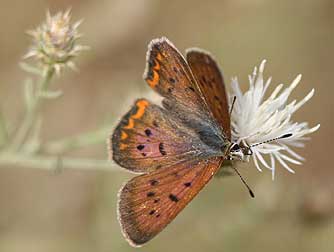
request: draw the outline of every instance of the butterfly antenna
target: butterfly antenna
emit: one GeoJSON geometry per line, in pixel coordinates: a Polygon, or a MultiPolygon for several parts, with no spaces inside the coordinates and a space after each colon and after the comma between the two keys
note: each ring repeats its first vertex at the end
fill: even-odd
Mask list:
{"type": "Polygon", "coordinates": [[[230,110],[230,114],[229,112],[230,116],[231,116],[234,106],[236,100],[236,96],[234,96],[232,102],[231,109],[230,110]]]}
{"type": "Polygon", "coordinates": [[[251,148],[259,145],[263,145],[262,144],[274,141],[281,139],[288,138],[292,136],[294,134],[290,133],[289,133],[282,135],[282,136],[271,139],[258,143],[254,144],[248,147],[251,148]]]}
{"type": "Polygon", "coordinates": [[[235,171],[236,172],[243,183],[247,188],[251,197],[254,198],[255,198],[255,195],[249,186],[239,172],[234,166],[232,166],[235,171]]]}

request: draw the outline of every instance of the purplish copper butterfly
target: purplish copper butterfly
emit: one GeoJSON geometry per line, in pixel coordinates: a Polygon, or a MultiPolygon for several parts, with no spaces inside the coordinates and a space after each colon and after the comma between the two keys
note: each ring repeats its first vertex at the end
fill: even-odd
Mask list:
{"type": "Polygon", "coordinates": [[[198,193],[215,174],[219,169],[224,161],[240,155],[249,155],[249,148],[231,142],[231,133],[230,116],[226,91],[222,75],[216,62],[210,54],[198,49],[188,49],[184,58],[174,46],[165,38],[151,40],[147,55],[147,63],[144,78],[151,88],[157,92],[163,97],[162,106],[156,105],[145,99],[138,99],[130,110],[122,119],[114,131],[110,143],[113,160],[121,166],[133,172],[143,174],[133,178],[120,190],[118,208],[119,219],[123,233],[131,245],[140,246],[156,236],[198,193]]]}

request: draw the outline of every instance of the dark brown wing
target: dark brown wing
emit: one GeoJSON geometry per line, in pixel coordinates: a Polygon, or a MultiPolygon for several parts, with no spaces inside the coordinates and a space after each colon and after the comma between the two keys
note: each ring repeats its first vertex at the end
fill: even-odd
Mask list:
{"type": "Polygon", "coordinates": [[[219,168],[223,161],[222,157],[216,157],[208,160],[184,162],[171,167],[163,168],[151,173],[135,177],[126,184],[121,190],[119,196],[118,214],[123,233],[131,245],[136,246],[141,246],[155,236],[174,219],[177,215],[198,193],[213,176],[219,168]]]}
{"type": "Polygon", "coordinates": [[[210,54],[206,52],[199,49],[188,49],[186,54],[186,58],[192,72],[195,77],[203,95],[207,105],[209,106],[210,110],[214,117],[221,126],[226,137],[231,141],[231,131],[229,109],[228,103],[228,99],[223,78],[217,63],[210,54]]]}
{"type": "Polygon", "coordinates": [[[165,100],[168,104],[168,109],[175,111],[185,111],[193,115],[196,114],[201,117],[208,117],[209,113],[205,102],[201,96],[199,88],[195,80],[187,63],[183,57],[168,39],[164,38],[151,40],[147,54],[147,66],[144,74],[144,78],[151,88],[158,92],[162,96],[166,98],[165,100]]]}
{"type": "Polygon", "coordinates": [[[214,118],[198,84],[192,73],[191,69],[183,57],[173,45],[164,37],[159,39],[155,39],[150,43],[147,55],[147,66],[144,74],[144,78],[149,85],[156,91],[165,98],[162,103],[164,107],[174,118],[178,118],[184,125],[196,131],[203,142],[216,149],[221,149],[226,143],[226,136],[223,135],[222,127],[214,118]]]}

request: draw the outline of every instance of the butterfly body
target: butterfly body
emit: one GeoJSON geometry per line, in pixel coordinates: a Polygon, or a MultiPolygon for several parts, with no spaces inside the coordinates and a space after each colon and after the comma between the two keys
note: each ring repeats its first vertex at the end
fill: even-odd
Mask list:
{"type": "Polygon", "coordinates": [[[186,60],[166,38],[153,40],[150,44],[147,56],[147,62],[144,78],[150,87],[163,97],[162,106],[156,105],[145,99],[139,99],[123,118],[115,129],[111,139],[112,159],[121,166],[133,172],[142,174],[130,180],[121,190],[119,196],[118,213],[123,233],[130,243],[135,246],[140,246],[151,239],[173,220],[176,216],[206,184],[220,168],[224,160],[230,156],[232,146],[236,149],[231,140],[230,119],[226,92],[222,76],[215,60],[206,52],[194,48],[187,51],[186,60]]]}

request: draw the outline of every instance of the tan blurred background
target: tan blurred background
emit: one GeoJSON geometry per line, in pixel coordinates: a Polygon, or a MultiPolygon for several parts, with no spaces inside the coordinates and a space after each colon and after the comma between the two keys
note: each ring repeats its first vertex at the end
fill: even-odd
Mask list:
{"type": "MultiPolygon", "coordinates": [[[[165,35],[182,51],[188,47],[195,46],[207,49],[215,55],[224,71],[225,80],[228,84],[232,76],[238,75],[243,87],[247,87],[247,75],[263,58],[267,58],[266,76],[272,75],[274,84],[291,82],[298,73],[303,73],[302,83],[292,95],[299,100],[314,87],[316,91],[315,96],[293,117],[297,121],[308,121],[311,126],[321,122],[321,129],[314,134],[305,149],[297,151],[307,159],[304,166],[292,166],[297,171],[295,175],[290,174],[280,166],[274,183],[268,170],[260,174],[251,163],[242,166],[242,172],[256,192],[256,199],[251,199],[237,178],[214,179],[205,189],[178,217],[167,229],[140,251],[280,251],[326,252],[334,251],[333,146],[333,100],[334,12],[334,0],[269,1],[261,0],[190,1],[122,0],[97,1],[89,0],[53,0],[8,1],[0,0],[0,104],[5,115],[15,124],[23,113],[22,94],[22,81],[26,75],[17,65],[29,45],[30,39],[24,32],[35,27],[44,20],[46,8],[53,12],[72,7],[74,20],[85,18],[80,30],[84,35],[82,43],[90,46],[91,50],[82,54],[77,61],[80,73],[68,71],[53,83],[54,89],[62,89],[65,94],[60,100],[49,102],[44,111],[43,139],[51,140],[95,129],[105,121],[112,121],[111,127],[138,97],[155,97],[141,78],[144,69],[147,44],[153,38],[165,35]]],[[[118,189],[131,175],[124,171],[95,171],[65,170],[60,174],[34,169],[14,167],[0,167],[0,251],[8,252],[71,251],[134,251],[122,237],[116,216],[116,198],[118,189]]],[[[70,154],[83,157],[107,158],[106,146],[102,144],[70,154]]]]}

